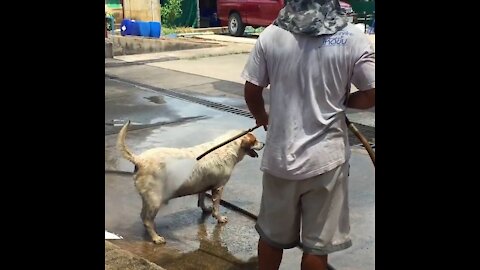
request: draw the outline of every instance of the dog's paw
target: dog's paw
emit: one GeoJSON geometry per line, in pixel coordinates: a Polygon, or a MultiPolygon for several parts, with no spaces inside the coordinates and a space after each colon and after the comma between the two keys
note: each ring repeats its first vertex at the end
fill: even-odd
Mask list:
{"type": "Polygon", "coordinates": [[[164,238],[164,237],[159,236],[154,238],[153,237],[153,242],[156,244],[165,244],[166,242],[164,238]]]}
{"type": "Polygon", "coordinates": [[[226,223],[228,221],[226,216],[221,216],[217,219],[218,221],[218,223],[226,223]]]}

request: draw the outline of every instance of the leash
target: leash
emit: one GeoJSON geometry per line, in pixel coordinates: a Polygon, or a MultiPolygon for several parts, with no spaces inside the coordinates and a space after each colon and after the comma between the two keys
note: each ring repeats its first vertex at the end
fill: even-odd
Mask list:
{"type": "MultiPolygon", "coordinates": [[[[369,155],[374,166],[375,166],[375,153],[372,148],[370,144],[365,137],[351,121],[345,116],[345,120],[348,127],[352,132],[360,141],[367,151],[369,155]]],[[[254,130],[260,127],[260,125],[258,125],[246,131],[241,133],[222,143],[208,150],[196,158],[197,161],[213,151],[227,144],[232,141],[237,139],[254,130]]]]}
{"type": "Polygon", "coordinates": [[[213,151],[229,143],[230,142],[235,140],[256,129],[260,127],[260,125],[258,125],[254,127],[233,137],[230,139],[208,150],[207,151],[196,158],[197,161],[213,151]]]}
{"type": "Polygon", "coordinates": [[[345,117],[346,123],[348,127],[361,142],[362,144],[366,149],[369,155],[374,166],[375,168],[375,153],[372,148],[370,144],[364,136],[356,127],[352,122],[351,123],[347,117],[345,117]]]}

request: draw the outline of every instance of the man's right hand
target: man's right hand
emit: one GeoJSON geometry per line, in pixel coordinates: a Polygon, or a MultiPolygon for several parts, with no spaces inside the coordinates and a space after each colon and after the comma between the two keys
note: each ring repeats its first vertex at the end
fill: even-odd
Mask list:
{"type": "Polygon", "coordinates": [[[255,119],[258,126],[263,126],[265,131],[267,131],[268,125],[268,114],[265,109],[263,95],[262,97],[262,92],[264,88],[251,83],[247,81],[244,88],[244,95],[246,103],[251,113],[255,119]]]}
{"type": "Polygon", "coordinates": [[[256,122],[257,126],[263,126],[265,131],[267,131],[268,127],[268,113],[265,112],[261,114],[256,118],[256,122]]]}

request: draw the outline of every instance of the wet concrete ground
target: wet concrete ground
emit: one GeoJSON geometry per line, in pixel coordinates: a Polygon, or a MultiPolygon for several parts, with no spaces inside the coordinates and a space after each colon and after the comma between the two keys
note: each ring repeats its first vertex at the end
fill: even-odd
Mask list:
{"type": "MultiPolygon", "coordinates": [[[[126,174],[105,173],[105,229],[125,237],[112,242],[167,269],[256,269],[256,243],[258,239],[253,220],[225,208],[221,206],[221,213],[229,217],[229,222],[219,226],[211,216],[202,216],[201,210],[196,207],[196,196],[189,196],[172,200],[167,206],[161,209],[156,219],[158,232],[168,240],[166,245],[156,245],[151,242],[144,229],[139,216],[141,201],[135,190],[131,176],[126,174]]],[[[228,129],[247,129],[254,126],[254,121],[248,118],[216,110],[160,94],[154,91],[136,88],[122,83],[106,79],[105,84],[105,133],[105,170],[133,171],[133,165],[119,157],[114,147],[117,132],[120,127],[113,125],[114,121],[128,119],[137,124],[128,133],[126,142],[133,152],[138,153],[155,146],[183,147],[190,146],[210,140],[228,129]]],[[[353,247],[330,256],[330,263],[337,269],[374,269],[375,262],[374,227],[374,201],[375,179],[374,168],[365,151],[355,150],[352,152],[350,182],[350,200],[353,247]]],[[[230,181],[226,186],[223,199],[257,215],[259,209],[261,193],[261,173],[259,169],[260,160],[246,157],[235,169],[230,181]]],[[[299,269],[301,251],[295,248],[284,252],[284,259],[280,269],[299,269]]],[[[215,98],[230,104],[237,104],[241,103],[237,97],[209,95],[205,98],[215,98]]],[[[193,87],[193,81],[182,81],[177,77],[180,81],[175,84],[172,77],[167,79],[171,86],[193,87]]],[[[196,85],[215,84],[215,80],[203,76],[202,83],[196,85]]],[[[253,132],[262,141],[265,137],[265,132],[260,129],[253,132]]],[[[153,78],[143,75],[147,81],[153,78]]],[[[165,85],[158,80],[156,85],[165,85]]]]}

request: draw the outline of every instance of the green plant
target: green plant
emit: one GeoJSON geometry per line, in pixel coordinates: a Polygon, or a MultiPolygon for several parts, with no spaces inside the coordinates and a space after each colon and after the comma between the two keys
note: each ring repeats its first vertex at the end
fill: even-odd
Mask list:
{"type": "Polygon", "coordinates": [[[169,0],[165,5],[161,7],[161,21],[163,25],[168,26],[174,26],[174,21],[182,15],[182,11],[181,6],[182,0],[169,0]]]}
{"type": "Polygon", "coordinates": [[[190,27],[175,27],[162,26],[162,35],[166,35],[176,33],[193,33],[195,29],[190,27]]]}
{"type": "Polygon", "coordinates": [[[110,13],[106,11],[105,12],[105,16],[107,31],[111,31],[113,28],[113,24],[115,23],[115,19],[113,15],[110,13]]]}

